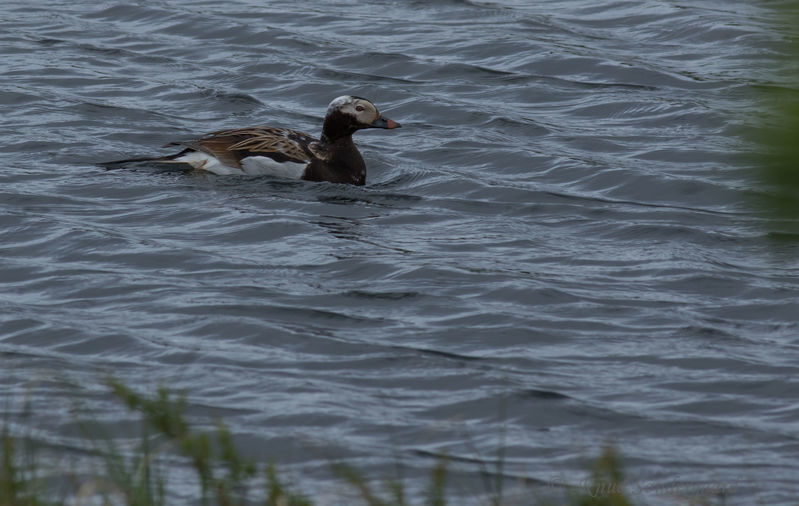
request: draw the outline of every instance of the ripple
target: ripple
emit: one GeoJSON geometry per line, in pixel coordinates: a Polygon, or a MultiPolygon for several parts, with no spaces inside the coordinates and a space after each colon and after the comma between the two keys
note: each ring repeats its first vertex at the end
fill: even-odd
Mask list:
{"type": "MultiPolygon", "coordinates": [[[[4,170],[0,172],[0,344],[7,391],[24,392],[30,377],[68,376],[88,389],[74,395],[99,404],[101,419],[133,424],[105,401],[96,377],[111,372],[133,385],[165,384],[188,391],[191,413],[224,416],[235,437],[260,456],[286,456],[288,471],[323,481],[331,453],[391,473],[396,452],[409,462],[409,481],[427,483],[430,455],[449,454],[468,484],[506,444],[505,475],[541,485],[557,472],[577,484],[585,471],[584,456],[613,438],[641,481],[666,484],[683,475],[710,482],[751,475],[764,489],[740,489],[732,501],[786,504],[794,499],[790,479],[796,472],[791,377],[795,374],[797,265],[790,237],[779,245],[748,198],[757,192],[740,132],[757,109],[751,93],[765,74],[779,50],[768,25],[774,13],[743,1],[723,10],[710,1],[681,7],[659,2],[443,2],[322,4],[194,1],[178,4],[73,3],[53,9],[4,5],[0,12],[8,27],[0,37],[8,67],[1,81],[4,170]],[[167,141],[228,127],[269,124],[318,133],[329,100],[344,93],[367,96],[404,127],[396,132],[363,131],[354,136],[369,169],[366,188],[148,169],[104,171],[96,162],[153,153],[167,141]]],[[[55,403],[62,390],[48,383],[31,395],[46,420],[64,419],[55,403]]],[[[77,448],[68,429],[49,423],[40,432],[55,444],[77,448]]]]}

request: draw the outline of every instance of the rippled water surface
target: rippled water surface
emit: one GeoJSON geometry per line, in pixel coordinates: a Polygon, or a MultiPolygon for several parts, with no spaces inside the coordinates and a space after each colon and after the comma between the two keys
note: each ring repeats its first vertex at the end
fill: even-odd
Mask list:
{"type": "Polygon", "coordinates": [[[108,398],[101,379],[109,373],[146,391],[163,384],[185,392],[198,421],[223,417],[247,454],[261,461],[276,461],[323,504],[330,503],[329,459],[344,459],[378,477],[391,475],[400,461],[410,488],[423,487],[438,454],[446,454],[463,497],[486,492],[477,476],[483,468],[495,469],[498,447],[506,447],[503,472],[518,497],[546,497],[558,483],[578,484],[587,477],[587,462],[610,440],[621,450],[634,500],[685,503],[696,486],[726,490],[728,504],[796,504],[799,448],[797,243],[776,240],[767,213],[750,198],[759,192],[741,134],[755,108],[754,95],[777,51],[771,23],[778,15],[757,2],[585,1],[281,2],[181,0],[123,1],[6,1],[0,7],[2,166],[0,173],[0,380],[9,398],[32,400],[37,438],[79,452],[68,399],[78,396],[110,424],[136,421],[108,398]],[[369,97],[403,129],[359,132],[355,138],[369,167],[366,187],[137,169],[105,171],[94,162],[159,153],[163,143],[222,128],[265,124],[318,133],[327,102],[342,93],[369,97]]]}

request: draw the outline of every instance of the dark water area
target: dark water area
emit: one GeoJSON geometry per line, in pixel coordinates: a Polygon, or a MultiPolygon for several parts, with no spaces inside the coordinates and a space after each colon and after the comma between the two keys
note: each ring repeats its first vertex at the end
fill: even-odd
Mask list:
{"type": "Polygon", "coordinates": [[[29,430],[19,417],[21,398],[32,402],[35,437],[80,459],[83,445],[74,428],[75,398],[110,427],[136,426],[137,417],[112,402],[102,381],[108,373],[145,392],[162,384],[187,394],[191,413],[202,423],[224,418],[245,454],[295,475],[321,504],[335,504],[329,459],[342,459],[379,477],[391,476],[399,459],[410,488],[424,488],[437,455],[446,454],[464,498],[484,492],[478,473],[504,448],[505,486],[519,498],[548,497],[559,483],[581,484],[602,444],[613,442],[622,454],[633,499],[650,504],[687,504],[697,490],[724,491],[727,504],[797,504],[799,468],[799,243],[785,238],[762,206],[746,131],[759,113],[758,88],[772,82],[779,49],[781,15],[768,2],[579,1],[289,2],[162,0],[155,2],[4,2],[0,8],[0,131],[0,382],[8,400],[3,411],[13,430],[29,430]],[[355,137],[368,166],[366,187],[138,169],[106,171],[95,162],[162,152],[157,146],[213,130],[262,124],[287,127],[318,135],[327,102],[343,93],[368,97],[403,129],[359,132],[355,137]]]}

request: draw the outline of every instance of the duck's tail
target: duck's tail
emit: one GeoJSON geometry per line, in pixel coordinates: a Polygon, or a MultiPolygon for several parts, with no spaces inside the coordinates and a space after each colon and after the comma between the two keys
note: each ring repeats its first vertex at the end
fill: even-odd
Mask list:
{"type": "Polygon", "coordinates": [[[110,170],[121,168],[134,164],[149,164],[153,165],[168,164],[171,168],[175,169],[179,168],[183,170],[193,168],[185,162],[176,160],[177,158],[191,150],[187,149],[175,154],[159,157],[149,157],[133,158],[96,163],[100,166],[110,170]]]}

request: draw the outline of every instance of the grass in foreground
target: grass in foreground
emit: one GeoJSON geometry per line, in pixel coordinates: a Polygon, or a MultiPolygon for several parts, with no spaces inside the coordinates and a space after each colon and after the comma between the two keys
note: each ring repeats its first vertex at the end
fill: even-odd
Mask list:
{"type": "MultiPolygon", "coordinates": [[[[211,432],[195,431],[186,420],[186,399],[162,388],[150,397],[136,393],[116,379],[107,381],[111,392],[130,409],[141,414],[143,428],[138,447],[124,453],[108,439],[102,444],[84,432],[101,457],[103,470],[88,480],[83,480],[63,500],[54,499],[56,492],[47,488],[41,478],[48,469],[38,460],[29,440],[12,437],[5,423],[0,444],[0,506],[52,506],[58,504],[121,504],[129,506],[154,506],[168,504],[170,495],[166,477],[167,465],[177,457],[188,463],[195,476],[199,489],[196,494],[204,505],[235,506],[249,504],[262,504],[268,506],[313,506],[313,500],[283,481],[274,465],[260,465],[244,458],[234,445],[232,435],[222,422],[211,432]]],[[[389,480],[383,490],[377,491],[363,472],[344,463],[333,464],[333,473],[357,495],[358,503],[370,506],[405,506],[411,504],[438,506],[457,504],[458,499],[448,499],[446,458],[441,458],[430,472],[430,482],[424,497],[410,497],[402,482],[389,480]]],[[[607,448],[596,462],[591,489],[567,491],[566,503],[577,506],[631,506],[619,484],[623,482],[619,458],[612,448],[607,448]]],[[[517,501],[504,501],[499,491],[486,501],[493,506],[521,503],[517,501]]],[[[347,495],[335,504],[353,504],[351,495],[347,495]]],[[[65,481],[69,481],[69,472],[65,472],[65,481]]]]}

